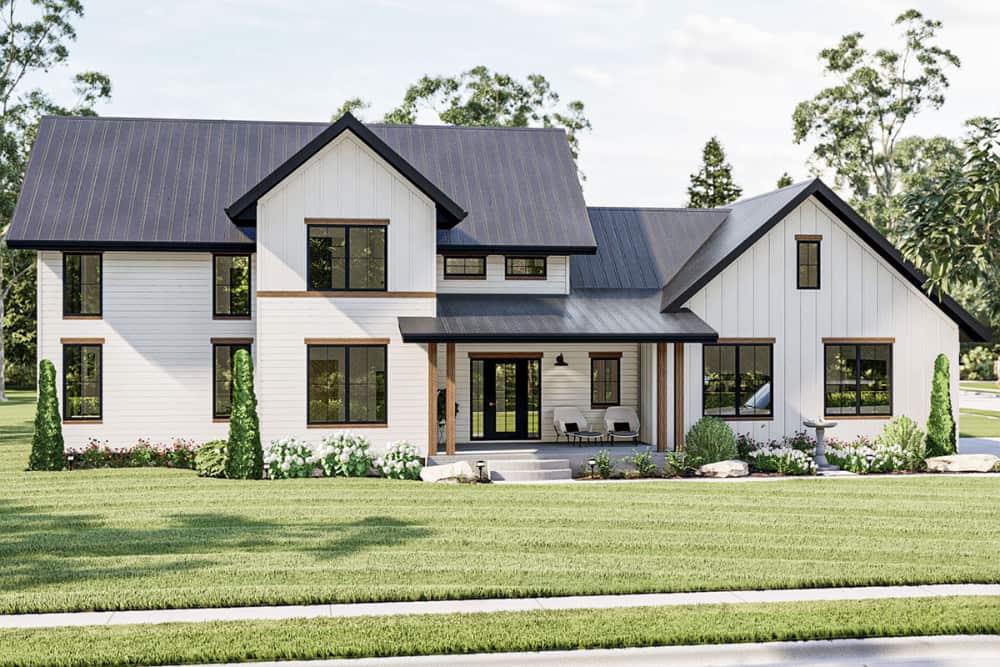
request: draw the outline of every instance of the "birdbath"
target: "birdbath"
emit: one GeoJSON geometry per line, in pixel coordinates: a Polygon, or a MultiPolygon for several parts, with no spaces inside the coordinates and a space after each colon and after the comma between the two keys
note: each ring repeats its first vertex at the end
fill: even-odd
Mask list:
{"type": "Polygon", "coordinates": [[[809,428],[814,428],[816,432],[816,447],[815,460],[818,470],[835,470],[840,469],[828,463],[825,454],[825,429],[836,427],[838,423],[834,421],[830,421],[822,419],[808,419],[803,421],[803,425],[809,428]]]}

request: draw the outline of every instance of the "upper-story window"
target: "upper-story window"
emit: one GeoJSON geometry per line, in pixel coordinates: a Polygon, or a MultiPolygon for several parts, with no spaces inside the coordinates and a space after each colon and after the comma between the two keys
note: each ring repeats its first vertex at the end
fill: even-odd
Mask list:
{"type": "Polygon", "coordinates": [[[68,253],[63,255],[63,308],[64,316],[102,316],[102,255],[95,253],[68,253]]]}
{"type": "Polygon", "coordinates": [[[797,247],[797,289],[820,289],[820,245],[821,237],[812,235],[800,235],[796,237],[797,247]]]}
{"type": "Polygon", "coordinates": [[[213,259],[213,315],[218,318],[249,318],[251,311],[250,276],[251,264],[249,255],[216,255],[213,259]]]}
{"type": "Polygon", "coordinates": [[[386,224],[343,225],[309,224],[308,229],[308,289],[324,291],[356,290],[383,291],[387,290],[387,249],[386,224]]]}
{"type": "Polygon", "coordinates": [[[446,256],[444,259],[444,275],[445,279],[486,279],[486,257],[482,256],[474,257],[458,257],[446,256]]]}
{"type": "Polygon", "coordinates": [[[545,280],[547,271],[547,257],[512,257],[508,256],[506,259],[506,268],[505,275],[507,279],[532,279],[545,280]]]}

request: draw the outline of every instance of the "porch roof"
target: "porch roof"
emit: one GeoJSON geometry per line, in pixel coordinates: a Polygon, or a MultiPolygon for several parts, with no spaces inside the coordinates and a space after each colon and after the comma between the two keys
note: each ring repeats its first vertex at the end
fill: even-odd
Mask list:
{"type": "Polygon", "coordinates": [[[438,317],[398,317],[400,331],[404,342],[612,342],[714,342],[718,333],[695,314],[686,309],[668,313],[660,312],[661,289],[575,289],[570,295],[476,294],[438,295],[437,300],[438,317]]]}

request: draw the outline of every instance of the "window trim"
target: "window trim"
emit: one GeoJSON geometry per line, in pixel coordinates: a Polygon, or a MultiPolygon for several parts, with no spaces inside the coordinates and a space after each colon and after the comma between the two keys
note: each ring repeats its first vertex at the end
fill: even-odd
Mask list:
{"type": "Polygon", "coordinates": [[[219,252],[212,255],[212,307],[213,319],[220,320],[248,320],[252,319],[253,311],[253,293],[252,258],[250,253],[227,253],[219,252]],[[248,265],[247,315],[238,315],[219,313],[218,308],[216,290],[217,265],[215,260],[219,257],[246,257],[248,265]]]}
{"type": "MultiPolygon", "coordinates": [[[[227,416],[222,416],[216,412],[216,395],[217,381],[216,348],[224,346],[229,347],[246,348],[252,357],[253,351],[253,338],[233,339],[212,338],[211,341],[211,357],[212,375],[211,398],[211,409],[213,422],[218,423],[227,423],[231,421],[231,413],[227,416]]],[[[230,358],[232,361],[232,355],[236,353],[231,351],[230,358]]],[[[232,385],[229,390],[232,394],[232,385]]]]}
{"type": "Polygon", "coordinates": [[[310,222],[308,218],[305,225],[306,229],[305,259],[306,263],[306,292],[359,292],[380,293],[388,291],[389,243],[388,224],[359,221],[348,223],[339,223],[335,224],[310,222]],[[345,232],[345,279],[343,288],[326,287],[320,288],[313,287],[312,279],[312,265],[310,259],[310,233],[313,228],[343,228],[345,232]],[[376,288],[350,288],[350,231],[355,228],[369,230],[376,228],[381,229],[384,236],[383,286],[376,288]]]}
{"type": "Polygon", "coordinates": [[[884,420],[891,419],[894,415],[894,390],[895,386],[894,377],[894,338],[823,338],[823,386],[822,390],[824,418],[835,420],[857,420],[861,419],[884,420]],[[860,412],[860,365],[861,359],[860,346],[886,346],[890,349],[888,358],[889,366],[888,372],[889,380],[889,409],[888,413],[867,414],[860,412]],[[851,413],[831,414],[827,412],[828,407],[826,399],[828,382],[826,354],[828,346],[855,346],[856,373],[857,379],[855,386],[855,412],[851,413]]]}
{"type": "Polygon", "coordinates": [[[62,303],[63,319],[103,319],[103,284],[104,280],[103,267],[103,253],[99,252],[85,251],[63,251],[62,256],[62,303]],[[98,298],[98,309],[96,313],[75,313],[67,311],[67,284],[66,277],[67,273],[66,269],[67,259],[71,256],[96,256],[98,259],[98,263],[100,278],[100,286],[98,298]]]}
{"type": "Polygon", "coordinates": [[[443,276],[445,280],[485,280],[487,277],[487,257],[483,255],[443,255],[443,276]],[[455,273],[448,270],[448,259],[461,259],[465,260],[472,259],[477,259],[482,260],[482,273],[455,273]]]}
{"type": "Polygon", "coordinates": [[[821,290],[822,281],[821,236],[811,235],[798,235],[796,238],[796,288],[799,290],[821,290]],[[802,246],[807,244],[816,245],[816,286],[803,286],[801,280],[801,250],[802,246]]]}
{"type": "Polygon", "coordinates": [[[103,339],[88,340],[83,338],[74,340],[63,340],[62,345],[62,366],[61,371],[62,379],[62,420],[63,424],[90,423],[102,423],[103,417],[103,349],[104,343],[103,339]],[[99,369],[97,382],[98,390],[99,409],[97,415],[76,416],[72,417],[68,416],[68,397],[67,374],[65,370],[67,366],[67,351],[71,348],[83,348],[85,347],[94,347],[98,349],[99,369]]]}
{"type": "Polygon", "coordinates": [[[505,272],[505,280],[547,280],[548,256],[540,256],[511,255],[504,258],[505,272]],[[511,273],[511,260],[522,260],[529,259],[534,260],[539,259],[543,259],[543,273],[540,275],[527,275],[511,273]]]}
{"type": "Polygon", "coordinates": [[[754,338],[726,339],[721,338],[715,343],[706,343],[702,344],[701,365],[701,378],[702,416],[709,416],[728,421],[773,421],[776,398],[774,370],[774,351],[775,339],[771,338],[753,339],[754,338]],[[768,414],[740,415],[739,413],[741,402],[739,378],[740,374],[739,349],[744,346],[767,347],[769,354],[771,392],[771,405],[768,414]],[[737,378],[734,389],[736,414],[730,415],[707,414],[705,402],[706,394],[704,390],[706,373],[705,362],[706,356],[704,352],[706,347],[723,347],[730,346],[735,348],[734,352],[735,372],[737,378]]]}
{"type": "Polygon", "coordinates": [[[597,353],[593,352],[589,354],[590,360],[590,395],[591,409],[602,409],[621,405],[621,366],[622,352],[603,352],[597,353]],[[615,361],[616,378],[617,400],[612,402],[594,402],[594,362],[599,362],[615,361]]]}
{"type": "Polygon", "coordinates": [[[372,341],[328,342],[317,342],[313,339],[306,342],[306,353],[305,357],[306,367],[306,428],[388,428],[390,407],[389,398],[389,365],[388,344],[379,340],[372,341]],[[344,412],[345,420],[336,422],[314,421],[310,419],[311,387],[309,370],[310,352],[313,347],[341,347],[345,349],[345,408],[344,412]],[[350,352],[351,348],[379,348],[384,351],[385,359],[385,421],[350,421],[350,352]]]}

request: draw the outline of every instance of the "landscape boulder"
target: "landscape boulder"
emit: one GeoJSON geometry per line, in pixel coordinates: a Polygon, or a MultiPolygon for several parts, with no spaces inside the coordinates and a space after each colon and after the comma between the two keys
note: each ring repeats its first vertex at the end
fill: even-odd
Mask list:
{"type": "Polygon", "coordinates": [[[475,479],[476,475],[471,466],[467,461],[460,461],[443,465],[427,466],[423,467],[420,473],[421,480],[427,482],[471,481],[475,479]]]}
{"type": "Polygon", "coordinates": [[[697,469],[697,474],[700,476],[718,478],[744,477],[749,475],[749,467],[747,463],[743,461],[734,459],[703,465],[697,469]]]}
{"type": "Polygon", "coordinates": [[[956,454],[929,458],[925,461],[928,471],[933,472],[992,472],[1000,460],[997,456],[989,454],[956,454]]]}

